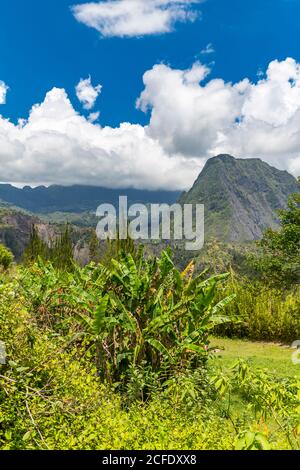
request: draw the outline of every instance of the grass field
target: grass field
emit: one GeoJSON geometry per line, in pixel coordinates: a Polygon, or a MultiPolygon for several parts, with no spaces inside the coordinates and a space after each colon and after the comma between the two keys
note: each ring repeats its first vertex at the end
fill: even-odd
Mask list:
{"type": "Polygon", "coordinates": [[[239,339],[213,338],[210,344],[218,350],[217,355],[209,360],[215,362],[215,364],[225,368],[232,366],[239,358],[249,361],[252,366],[264,369],[283,377],[291,377],[296,376],[300,378],[300,364],[294,365],[292,361],[292,354],[294,351],[291,347],[274,343],[254,342],[239,339]]]}
{"type": "MultiPolygon", "coordinates": [[[[211,338],[211,346],[216,348],[216,354],[210,358],[210,364],[214,371],[222,369],[223,373],[236,363],[238,359],[246,360],[252,367],[265,370],[280,378],[291,378],[295,377],[300,379],[300,364],[294,365],[292,361],[292,354],[294,351],[291,347],[277,343],[253,342],[248,340],[221,338],[211,338]]],[[[248,416],[248,421],[250,418],[248,403],[241,394],[234,392],[231,398],[231,412],[235,419],[244,419],[243,417],[248,416]]],[[[272,418],[269,417],[266,423],[276,434],[277,425],[272,418]]]]}

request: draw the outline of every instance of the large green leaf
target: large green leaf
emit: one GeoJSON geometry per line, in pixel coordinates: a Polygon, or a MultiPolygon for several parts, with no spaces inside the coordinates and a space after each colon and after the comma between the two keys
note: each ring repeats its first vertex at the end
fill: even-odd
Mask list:
{"type": "Polygon", "coordinates": [[[100,334],[105,324],[105,317],[109,300],[109,296],[105,295],[100,301],[96,309],[94,316],[94,330],[96,334],[100,334]]]}
{"type": "Polygon", "coordinates": [[[236,298],[236,294],[233,294],[223,299],[214,306],[212,310],[212,315],[216,315],[220,310],[224,310],[224,308],[236,298]]]}
{"type": "Polygon", "coordinates": [[[168,357],[169,360],[172,360],[172,357],[167,349],[159,340],[153,338],[149,338],[145,340],[154,348],[161,353],[164,357],[168,357]]]}

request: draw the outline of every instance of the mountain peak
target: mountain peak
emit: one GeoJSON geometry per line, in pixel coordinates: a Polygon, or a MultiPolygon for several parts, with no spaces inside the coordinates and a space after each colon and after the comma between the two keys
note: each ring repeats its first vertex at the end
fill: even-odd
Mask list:
{"type": "Polygon", "coordinates": [[[237,159],[230,155],[222,154],[208,160],[191,190],[181,196],[180,203],[201,203],[205,205],[206,239],[215,238],[228,242],[241,242],[259,239],[266,228],[271,227],[276,228],[278,223],[276,210],[286,207],[288,197],[291,193],[299,191],[296,179],[288,173],[272,167],[258,158],[248,159],[237,159]]]}
{"type": "Polygon", "coordinates": [[[208,160],[208,164],[210,162],[215,162],[216,160],[220,160],[224,162],[231,162],[236,161],[236,158],[229,154],[220,154],[213,157],[208,160]]]}

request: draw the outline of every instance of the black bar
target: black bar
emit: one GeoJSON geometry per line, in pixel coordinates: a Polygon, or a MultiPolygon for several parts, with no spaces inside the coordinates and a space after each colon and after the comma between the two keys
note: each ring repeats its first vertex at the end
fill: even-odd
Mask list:
{"type": "Polygon", "coordinates": [[[282,464],[286,466],[290,462],[299,461],[299,454],[294,451],[186,451],[181,451],[4,451],[0,452],[0,467],[5,468],[4,463],[41,464],[69,465],[92,464],[95,468],[99,467],[118,466],[126,468],[139,468],[146,465],[150,466],[161,466],[165,465],[176,467],[187,466],[201,468],[207,470],[207,465],[216,464],[223,465],[227,463],[234,466],[236,465],[239,469],[245,465],[254,465],[257,463],[269,464],[273,462],[277,464],[282,464]]]}

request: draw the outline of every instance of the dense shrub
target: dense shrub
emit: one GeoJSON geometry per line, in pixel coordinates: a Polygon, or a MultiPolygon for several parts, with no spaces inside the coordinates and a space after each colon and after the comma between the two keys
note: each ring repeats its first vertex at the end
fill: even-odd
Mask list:
{"type": "Polygon", "coordinates": [[[220,293],[221,298],[229,292],[235,293],[236,297],[234,301],[225,307],[226,316],[238,318],[240,322],[233,322],[215,329],[216,334],[223,334],[230,337],[248,338],[253,340],[268,341],[280,341],[286,343],[291,343],[300,337],[300,289],[296,288],[292,290],[282,290],[278,288],[268,286],[258,281],[249,282],[247,278],[241,278],[237,277],[232,273],[224,289],[220,293]]]}
{"type": "Polygon", "coordinates": [[[175,371],[203,365],[208,353],[208,334],[216,325],[228,321],[221,311],[232,300],[232,296],[227,296],[218,302],[214,300],[218,284],[226,279],[227,275],[220,275],[207,279],[201,274],[193,277],[194,266],[192,262],[182,274],[176,269],[168,253],[164,251],[160,258],[146,258],[141,250],[134,255],[124,253],[118,260],[111,260],[111,267],[92,264],[84,268],[76,267],[73,273],[67,273],[56,269],[49,263],[45,265],[42,261],[26,270],[21,284],[28,302],[34,307],[38,321],[51,326],[58,332],[70,336],[71,340],[83,345],[94,355],[98,371],[102,378],[111,383],[125,384],[132,379],[132,370],[143,369],[145,383],[141,391],[148,389],[151,381],[163,382],[175,371]]]}
{"type": "MultiPolygon", "coordinates": [[[[288,287],[300,284],[300,192],[290,195],[287,209],[278,211],[280,222],[280,230],[267,229],[263,237],[258,243],[262,250],[261,255],[253,258],[252,263],[258,271],[265,283],[282,287],[283,286],[288,287]]],[[[299,179],[299,190],[300,188],[300,177],[299,179]]]]}
{"type": "Polygon", "coordinates": [[[12,264],[13,260],[13,255],[7,248],[0,244],[0,268],[8,269],[11,264],[12,264]]]}

